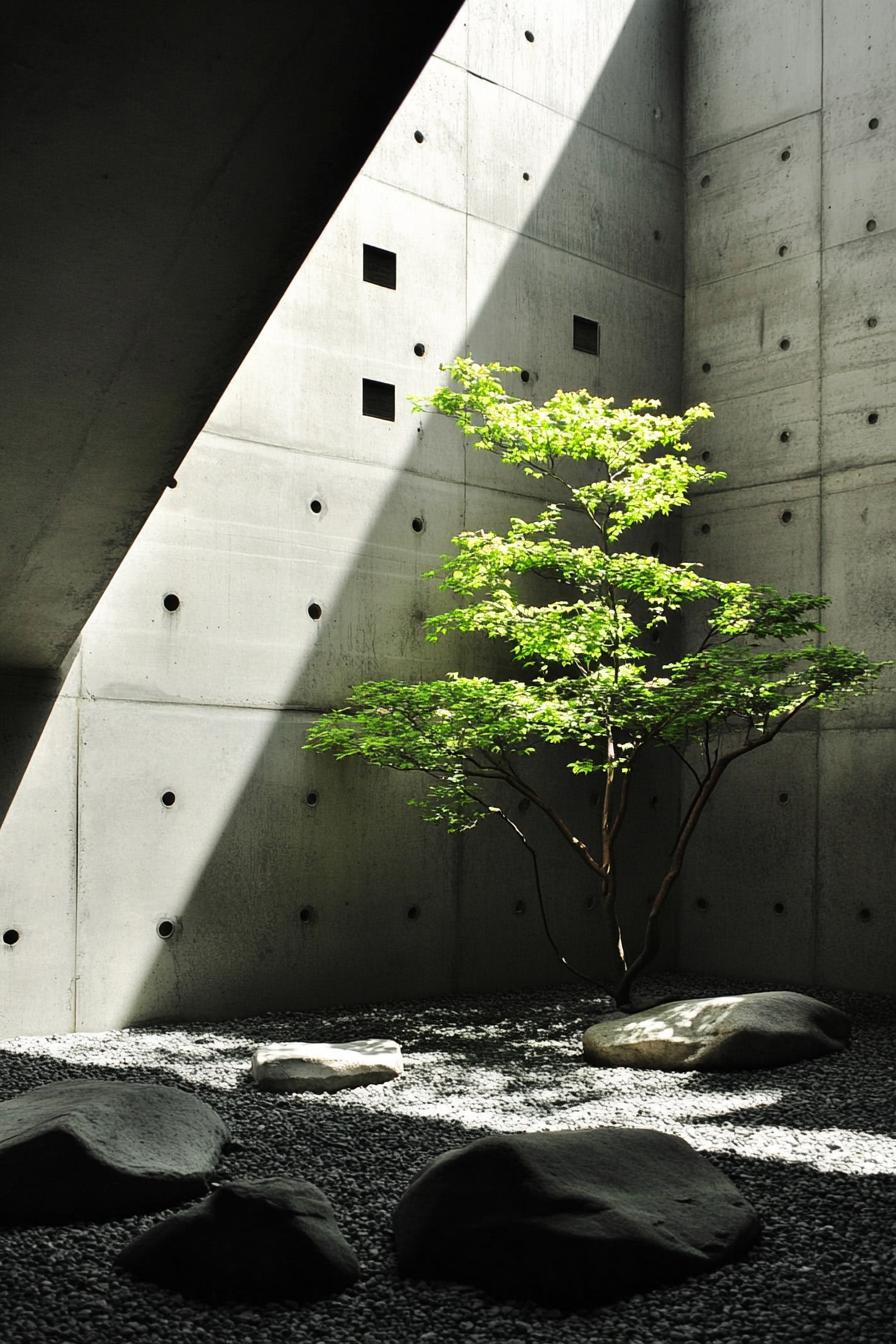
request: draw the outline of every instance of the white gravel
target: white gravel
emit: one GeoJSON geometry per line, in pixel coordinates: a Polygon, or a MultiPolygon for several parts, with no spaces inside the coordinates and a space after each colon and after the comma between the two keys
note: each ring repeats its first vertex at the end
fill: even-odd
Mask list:
{"type": "MultiPolygon", "coordinates": [[[[326,1192],[365,1269],[359,1285],[343,1295],[304,1307],[210,1308],[129,1279],[111,1263],[118,1248],[159,1215],[94,1226],[0,1230],[0,1338],[7,1344],[160,1341],[326,1344],[483,1343],[618,1344],[882,1344],[893,1339],[896,1313],[896,1139],[894,1135],[896,1000],[814,990],[854,1018],[854,1043],[843,1054],[771,1071],[721,1075],[596,1069],[582,1063],[580,1033],[598,1016],[592,996],[577,988],[262,1017],[227,1023],[178,1025],[58,1037],[22,1037],[0,1043],[0,1099],[53,1079],[89,1076],[165,1082],[193,1089],[229,1121],[237,1146],[222,1159],[220,1179],[286,1173],[310,1179],[326,1192]],[[570,1314],[521,1303],[499,1303],[466,1286],[404,1281],[395,1274],[389,1214],[412,1176],[436,1154],[490,1132],[606,1125],[649,1126],[679,1135],[707,1154],[734,1179],[763,1219],[763,1238],[744,1260],[707,1275],[600,1309],[570,1314]],[[406,1073],[395,1082],[328,1095],[280,1095],[256,1092],[247,1073],[253,1048],[267,1041],[351,1039],[370,1036],[393,1037],[403,1044],[406,1073]]],[[[775,987],[665,978],[644,983],[642,997],[682,997],[775,987]]]]}

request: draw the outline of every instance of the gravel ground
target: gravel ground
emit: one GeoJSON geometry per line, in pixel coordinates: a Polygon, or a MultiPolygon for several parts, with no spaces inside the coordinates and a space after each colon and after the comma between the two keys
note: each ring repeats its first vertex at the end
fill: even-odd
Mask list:
{"type": "MultiPolygon", "coordinates": [[[[111,1263],[120,1246],[159,1216],[137,1217],[102,1225],[0,1230],[0,1337],[8,1344],[155,1341],[339,1344],[454,1344],[458,1341],[644,1344],[794,1344],[876,1344],[893,1339],[896,1314],[896,1138],[894,1132],[896,1001],[862,995],[816,991],[854,1018],[854,1044],[843,1054],[767,1072],[719,1075],[595,1069],[582,1063],[579,1033],[598,1016],[592,996],[575,988],[262,1017],[227,1023],[162,1026],[61,1037],[23,1037],[0,1043],[0,1099],[54,1079],[91,1076],[171,1083],[194,1090],[228,1120],[237,1146],[222,1158],[221,1179],[287,1173],[310,1179],[326,1192],[365,1272],[348,1293],[307,1306],[210,1308],[129,1279],[111,1263]],[[401,1280],[396,1273],[390,1239],[390,1211],[412,1176],[436,1154],[488,1133],[592,1127],[600,1125],[649,1126],[679,1135],[712,1158],[738,1185],[763,1218],[764,1235],[744,1260],[688,1282],[586,1312],[565,1313],[524,1303],[501,1303],[464,1286],[401,1280]],[[390,1036],[402,1042],[407,1072],[393,1083],[324,1096],[280,1096],[255,1092],[246,1072],[251,1050],[262,1041],[350,1038],[390,1036]]],[[[643,984],[643,998],[677,997],[771,987],[663,977],[643,984]]]]}

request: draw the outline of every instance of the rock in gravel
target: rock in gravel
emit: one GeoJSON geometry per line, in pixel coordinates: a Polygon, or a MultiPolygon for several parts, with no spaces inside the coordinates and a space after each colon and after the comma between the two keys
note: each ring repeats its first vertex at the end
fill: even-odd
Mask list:
{"type": "Polygon", "coordinates": [[[0,1103],[0,1221],[7,1223],[56,1223],[107,1218],[164,1208],[203,1193],[229,1135],[225,1123],[212,1108],[192,1094],[172,1086],[93,1079],[78,1079],[49,1083],[0,1103]]]}
{"type": "Polygon", "coordinates": [[[286,1299],[306,1301],[341,1291],[355,1282],[361,1272],[357,1257],[339,1229],[329,1201],[316,1186],[298,1179],[274,1177],[222,1184],[198,1205],[172,1215],[136,1237],[119,1255],[117,1263],[136,1276],[198,1299],[256,1301],[286,1299]]]}
{"type": "Polygon", "coordinates": [[[300,1042],[259,1046],[254,1053],[251,1066],[252,1076],[259,1087],[268,1090],[323,1093],[346,1088],[387,1082],[399,1076],[403,1071],[401,1048],[395,1041],[383,1039],[366,1039],[340,1043],[320,1043],[300,1042]]]}
{"type": "Polygon", "coordinates": [[[841,1011],[805,995],[788,990],[669,1002],[628,1016],[595,1024],[585,1031],[583,1041],[586,1062],[596,1065],[667,1070],[729,1070],[770,1068],[842,1050],[850,1037],[850,1020],[841,1011]]]}
{"type": "Polygon", "coordinates": [[[399,1269],[414,1276],[468,1282],[504,1297],[528,1298],[563,1308],[596,1304],[683,1279],[734,1258],[754,1241],[760,1227],[756,1214],[729,1179],[684,1140],[652,1129],[609,1128],[491,1136],[438,1156],[408,1187],[392,1216],[399,1269]]]}

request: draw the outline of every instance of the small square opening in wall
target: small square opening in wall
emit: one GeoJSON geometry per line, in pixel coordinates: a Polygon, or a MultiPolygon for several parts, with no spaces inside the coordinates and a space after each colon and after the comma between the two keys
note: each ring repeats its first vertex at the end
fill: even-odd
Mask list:
{"type": "Polygon", "coordinates": [[[372,245],[364,244],[363,249],[363,278],[365,282],[396,290],[396,253],[372,245]]]}
{"type": "Polygon", "coordinates": [[[391,421],[395,421],[395,389],[394,385],[369,379],[363,379],[362,394],[362,415],[391,421]]]}
{"type": "Polygon", "coordinates": [[[600,329],[597,321],[578,315],[573,316],[573,348],[578,351],[595,356],[599,356],[600,340],[600,329]]]}

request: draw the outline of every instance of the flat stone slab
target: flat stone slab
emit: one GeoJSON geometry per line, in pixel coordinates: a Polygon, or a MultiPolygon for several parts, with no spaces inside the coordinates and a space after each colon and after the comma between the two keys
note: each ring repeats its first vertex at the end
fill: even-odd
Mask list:
{"type": "Polygon", "coordinates": [[[266,1090],[325,1093],[345,1088],[384,1083],[397,1077],[404,1071],[400,1045],[394,1041],[386,1039],[366,1039],[340,1043],[319,1043],[299,1042],[259,1046],[254,1052],[251,1067],[252,1076],[258,1086],[266,1090]]]}
{"type": "Polygon", "coordinates": [[[78,1078],[37,1087],[0,1104],[0,1221],[11,1223],[55,1223],[112,1217],[164,1208],[204,1193],[229,1133],[224,1122],[211,1107],[192,1094],[172,1086],[78,1078]]]}
{"type": "Polygon", "coordinates": [[[357,1257],[340,1231],[328,1199],[316,1186],[298,1179],[275,1177],[222,1184],[199,1204],[171,1216],[140,1234],[120,1252],[117,1263],[135,1276],[199,1299],[255,1301],[284,1299],[307,1301],[343,1290],[356,1281],[361,1271],[357,1257]]]}
{"type": "Polygon", "coordinates": [[[681,1139],[651,1129],[616,1128],[491,1136],[437,1157],[408,1187],[393,1215],[397,1259],[402,1272],[423,1278],[456,1280],[476,1285],[500,1296],[532,1299],[557,1306],[574,1307],[606,1302],[714,1268],[744,1251],[759,1233],[758,1217],[734,1185],[717,1167],[681,1139]]]}
{"type": "Polygon", "coordinates": [[[766,1069],[843,1050],[850,1036],[850,1019],[840,1011],[808,996],[790,991],[774,991],[731,996],[678,1001],[590,1026],[583,1035],[584,1058],[591,1064],[607,1067],[645,1068],[672,1071],[766,1069]]]}

